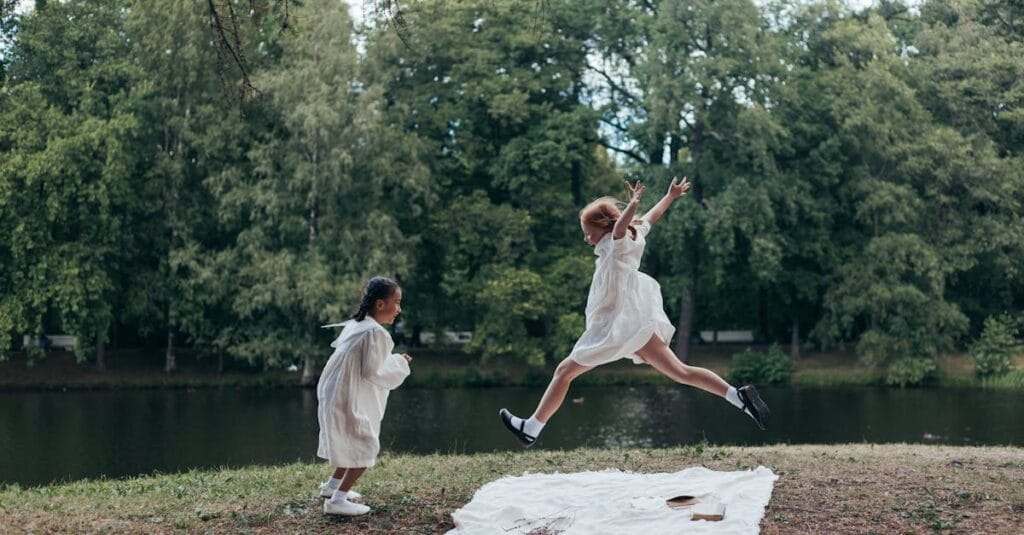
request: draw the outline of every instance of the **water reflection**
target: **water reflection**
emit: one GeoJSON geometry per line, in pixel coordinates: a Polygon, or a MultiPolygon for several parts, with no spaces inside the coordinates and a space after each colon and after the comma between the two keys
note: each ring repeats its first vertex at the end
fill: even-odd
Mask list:
{"type": "MultiPolygon", "coordinates": [[[[313,460],[316,447],[316,398],[313,390],[241,390],[204,390],[13,393],[0,394],[0,482],[39,484],[62,479],[178,471],[194,467],[231,466],[313,460]]],[[[809,389],[764,389],[762,394],[774,413],[768,432],[760,432],[749,418],[714,396],[685,387],[575,387],[569,397],[582,398],[582,403],[567,402],[545,431],[536,448],[613,447],[659,447],[698,443],[739,444],[873,442],[934,442],[950,444],[1024,444],[1024,396],[1011,392],[972,390],[902,390],[859,388],[809,389]]],[[[498,422],[497,409],[504,406],[519,414],[529,414],[541,393],[542,388],[496,388],[488,389],[400,389],[392,393],[382,431],[382,446],[390,451],[428,453],[474,452],[519,449],[498,422]]]]}

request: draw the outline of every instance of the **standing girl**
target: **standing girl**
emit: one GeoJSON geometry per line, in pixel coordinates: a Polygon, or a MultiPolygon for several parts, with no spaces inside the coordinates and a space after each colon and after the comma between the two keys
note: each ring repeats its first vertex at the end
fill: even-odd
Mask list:
{"type": "Polygon", "coordinates": [[[324,513],[350,516],[366,514],[371,508],[352,501],[360,496],[350,489],[366,469],[373,466],[380,449],[379,432],[389,392],[399,386],[410,373],[409,362],[413,359],[408,355],[391,354],[395,344],[383,325],[390,325],[401,311],[402,291],[395,281],[385,277],[374,277],[364,286],[359,307],[336,340],[331,345],[335,348],[322,373],[317,387],[319,434],[318,456],[328,460],[335,469],[331,478],[320,486],[320,495],[329,499],[324,502],[324,513]]]}
{"type": "Polygon", "coordinates": [[[561,405],[572,380],[593,367],[627,357],[639,364],[645,362],[676,382],[697,387],[720,396],[752,417],[763,430],[770,412],[752,385],[736,389],[710,370],[686,365],[679,361],[668,346],[675,330],[663,311],[660,287],[654,279],[639,271],[646,235],[674,201],[686,193],[690,186],[685,177],[680,183],[673,179],[665,196],[639,220],[633,219],[645,188],[638,182],[634,185],[626,184],[631,199],[621,214],[613,198],[605,197],[592,202],[579,213],[585,242],[594,247],[597,260],[586,307],[586,329],[567,358],[560,363],[534,413],[529,419],[518,418],[503,408],[499,413],[502,421],[524,447],[532,446],[545,425],[561,405]]]}

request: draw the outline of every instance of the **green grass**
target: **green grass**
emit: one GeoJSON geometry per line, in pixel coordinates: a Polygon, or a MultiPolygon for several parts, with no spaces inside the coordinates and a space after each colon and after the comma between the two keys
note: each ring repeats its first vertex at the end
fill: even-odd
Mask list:
{"type": "Polygon", "coordinates": [[[742,470],[766,465],[780,476],[760,528],[766,533],[823,532],[912,532],[946,528],[964,532],[1020,533],[1024,511],[1024,449],[1000,447],[966,448],[945,446],[856,444],[811,446],[721,447],[702,445],[680,448],[504,452],[470,455],[384,455],[356,486],[374,511],[365,517],[346,519],[325,517],[313,492],[329,471],[326,465],[304,463],[152,475],[120,480],[95,480],[28,488],[12,486],[0,490],[0,526],[32,532],[161,532],[178,531],[220,533],[256,532],[439,533],[452,528],[451,513],[469,501],[479,486],[504,476],[533,472],[571,472],[612,468],[637,472],[673,472],[695,465],[720,470],[742,470]]]}

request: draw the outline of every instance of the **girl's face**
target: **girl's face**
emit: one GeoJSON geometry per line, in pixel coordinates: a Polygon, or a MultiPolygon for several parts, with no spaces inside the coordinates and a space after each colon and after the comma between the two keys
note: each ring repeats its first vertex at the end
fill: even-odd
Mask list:
{"type": "Polygon", "coordinates": [[[609,231],[593,223],[590,223],[581,219],[581,227],[584,235],[584,239],[587,244],[594,246],[598,243],[603,236],[609,232],[609,231]]]}
{"type": "Polygon", "coordinates": [[[401,306],[402,292],[400,288],[396,288],[393,294],[386,299],[379,299],[375,302],[373,311],[371,314],[375,321],[383,325],[389,325],[393,323],[396,318],[401,312],[401,306]]]}

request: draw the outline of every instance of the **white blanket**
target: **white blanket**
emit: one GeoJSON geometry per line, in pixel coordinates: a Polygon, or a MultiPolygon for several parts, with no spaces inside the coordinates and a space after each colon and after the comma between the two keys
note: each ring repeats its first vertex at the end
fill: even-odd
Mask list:
{"type": "Polygon", "coordinates": [[[508,476],[484,485],[468,504],[453,513],[455,528],[448,534],[523,534],[527,533],[566,534],[636,533],[646,535],[669,533],[718,533],[741,534],[758,533],[760,522],[777,476],[764,466],[751,471],[718,472],[699,467],[693,467],[674,473],[641,474],[611,470],[565,474],[525,474],[519,477],[508,476]],[[689,519],[693,508],[671,509],[665,500],[680,495],[693,495],[703,504],[725,503],[725,520],[714,522],[689,519]]]}

